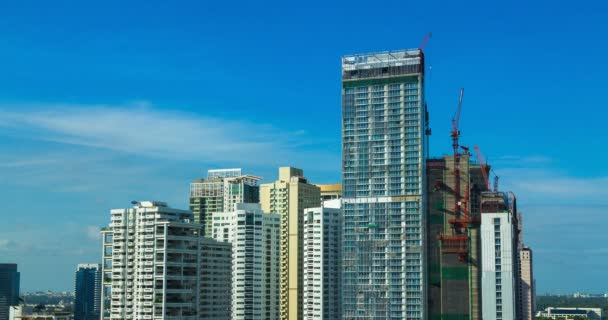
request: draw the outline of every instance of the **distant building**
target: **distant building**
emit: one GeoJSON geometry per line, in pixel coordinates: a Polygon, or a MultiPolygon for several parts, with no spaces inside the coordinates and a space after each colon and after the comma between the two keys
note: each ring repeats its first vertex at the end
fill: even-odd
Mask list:
{"type": "Polygon", "coordinates": [[[342,283],[341,279],[342,265],[342,225],[343,221],[341,209],[319,207],[304,210],[304,217],[303,276],[304,280],[303,287],[303,320],[321,320],[342,319],[342,283]]]}
{"type": "Polygon", "coordinates": [[[342,185],[341,183],[337,183],[335,184],[316,184],[316,186],[320,188],[321,200],[322,201],[324,201],[338,199],[342,198],[342,185]]]}
{"type": "Polygon", "coordinates": [[[522,312],[522,320],[533,320],[536,308],[535,301],[536,292],[535,291],[535,282],[533,274],[533,262],[532,249],[525,247],[519,252],[520,264],[520,294],[521,300],[520,304],[522,312]]]}
{"type": "Polygon", "coordinates": [[[482,302],[482,309],[483,319],[512,320],[518,320],[518,285],[519,281],[517,244],[519,243],[517,231],[518,227],[518,216],[515,197],[512,193],[506,194],[502,192],[482,192],[481,207],[482,286],[483,297],[482,302]]]}
{"type": "Polygon", "coordinates": [[[603,319],[604,315],[602,308],[565,308],[561,307],[557,308],[553,307],[549,307],[544,310],[537,313],[535,317],[542,317],[554,319],[571,319],[575,317],[598,320],[603,319]]]}
{"type": "Polygon", "coordinates": [[[17,264],[10,264],[2,263],[0,266],[0,320],[8,320],[11,306],[16,306],[19,304],[20,282],[20,274],[18,271],[17,264]]]}
{"type": "Polygon", "coordinates": [[[260,199],[261,207],[264,212],[280,214],[281,220],[281,238],[280,279],[280,317],[284,320],[302,320],[302,314],[303,293],[302,289],[303,283],[303,214],[305,208],[320,207],[320,188],[309,183],[304,176],[303,170],[290,167],[280,167],[278,180],[272,183],[260,185],[260,199]]]}
{"type": "Polygon", "coordinates": [[[102,319],[171,319],[198,320],[202,319],[229,320],[230,290],[230,262],[228,258],[230,245],[202,237],[202,226],[192,222],[193,217],[190,211],[169,208],[166,203],[153,201],[134,202],[133,208],[111,210],[111,220],[110,227],[103,231],[103,260],[102,319]]]}
{"type": "Polygon", "coordinates": [[[101,276],[102,272],[100,264],[79,264],[75,273],[75,285],[74,316],[74,320],[99,320],[100,316],[101,294],[101,276]]]}
{"type": "Polygon", "coordinates": [[[208,170],[207,179],[197,179],[190,184],[190,209],[193,213],[194,217],[194,222],[204,225],[203,235],[211,238],[211,232],[212,224],[211,217],[214,212],[225,212],[235,210],[236,203],[259,203],[259,187],[257,183],[262,178],[247,174],[243,175],[242,171],[239,167],[238,169],[222,169],[208,170]]]}
{"type": "Polygon", "coordinates": [[[263,319],[272,320],[279,320],[279,273],[280,215],[271,213],[264,213],[261,209],[260,204],[241,203],[236,205],[236,211],[213,214],[213,237],[220,242],[230,242],[232,249],[232,295],[231,320],[263,319]]]}
{"type": "Polygon", "coordinates": [[[33,307],[29,306],[20,305],[11,307],[9,320],[24,320],[28,319],[35,320],[70,320],[74,319],[72,313],[64,311],[44,310],[36,311],[33,307]]]}

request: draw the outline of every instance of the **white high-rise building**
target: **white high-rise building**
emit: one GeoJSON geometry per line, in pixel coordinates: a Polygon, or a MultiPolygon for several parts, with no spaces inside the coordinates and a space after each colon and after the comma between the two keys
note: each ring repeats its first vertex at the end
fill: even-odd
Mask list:
{"type": "Polygon", "coordinates": [[[280,273],[279,264],[280,250],[280,214],[264,213],[261,209],[260,204],[242,203],[236,205],[236,210],[232,212],[213,213],[213,238],[217,240],[232,243],[232,320],[259,319],[273,320],[279,318],[279,279],[280,273]]]}
{"type": "Polygon", "coordinates": [[[517,243],[519,243],[517,231],[518,230],[517,211],[515,203],[515,197],[511,194],[507,195],[501,192],[483,192],[481,202],[481,221],[482,273],[482,311],[483,319],[510,320],[516,320],[518,307],[518,284],[519,280],[517,243]]]}
{"type": "MultiPolygon", "coordinates": [[[[343,221],[341,209],[319,207],[317,208],[304,209],[304,239],[303,276],[304,280],[303,293],[303,318],[307,320],[338,319],[342,318],[342,225],[343,221]]],[[[341,201],[337,199],[332,201],[341,201]]]]}
{"type": "Polygon", "coordinates": [[[102,319],[182,319],[186,320],[213,319],[230,319],[229,307],[230,303],[230,246],[211,239],[204,239],[201,234],[202,225],[192,223],[192,212],[170,208],[166,203],[149,201],[135,202],[132,208],[111,210],[111,222],[109,228],[102,230],[103,238],[103,262],[102,319]]]}

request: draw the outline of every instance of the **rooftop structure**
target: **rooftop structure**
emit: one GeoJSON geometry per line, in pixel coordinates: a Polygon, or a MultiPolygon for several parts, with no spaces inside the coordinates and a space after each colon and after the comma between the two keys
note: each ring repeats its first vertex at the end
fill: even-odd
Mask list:
{"type": "Polygon", "coordinates": [[[316,184],[317,187],[319,187],[321,195],[321,201],[325,201],[329,200],[338,199],[342,198],[342,186],[339,182],[335,184],[316,184]]]}
{"type": "Polygon", "coordinates": [[[424,69],[424,60],[422,51],[418,49],[404,49],[406,50],[389,51],[363,54],[347,55],[342,58],[343,80],[363,78],[380,77],[392,74],[405,74],[422,73],[424,69]]]}

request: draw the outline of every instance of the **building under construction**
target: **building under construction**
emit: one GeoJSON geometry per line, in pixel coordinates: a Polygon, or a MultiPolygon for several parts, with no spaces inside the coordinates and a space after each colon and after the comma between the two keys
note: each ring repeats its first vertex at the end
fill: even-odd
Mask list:
{"type": "Polygon", "coordinates": [[[466,319],[481,319],[481,283],[480,260],[480,199],[481,193],[488,190],[487,177],[490,167],[471,162],[470,153],[457,154],[458,167],[455,165],[454,156],[446,156],[427,160],[428,224],[428,297],[429,319],[455,320],[466,319]],[[460,174],[455,174],[457,168],[460,174]],[[460,182],[456,182],[458,175],[460,182]]]}

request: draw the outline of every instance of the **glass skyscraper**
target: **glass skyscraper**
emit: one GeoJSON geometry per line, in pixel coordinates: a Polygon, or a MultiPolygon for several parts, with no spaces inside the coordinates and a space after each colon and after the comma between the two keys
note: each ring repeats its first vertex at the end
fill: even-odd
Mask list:
{"type": "Polygon", "coordinates": [[[0,320],[8,320],[10,312],[9,307],[19,305],[20,281],[20,274],[18,271],[17,264],[7,263],[0,263],[0,320]]]}
{"type": "Polygon", "coordinates": [[[425,155],[427,147],[426,131],[428,119],[424,97],[424,55],[419,49],[344,56],[342,60],[342,93],[343,109],[342,128],[343,140],[342,147],[344,215],[343,272],[343,319],[374,319],[378,320],[407,319],[426,319],[425,212],[425,155]]]}
{"type": "Polygon", "coordinates": [[[74,320],[99,320],[100,316],[101,294],[101,280],[102,272],[100,264],[79,264],[75,273],[75,291],[74,314],[74,320]]]}

